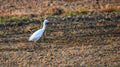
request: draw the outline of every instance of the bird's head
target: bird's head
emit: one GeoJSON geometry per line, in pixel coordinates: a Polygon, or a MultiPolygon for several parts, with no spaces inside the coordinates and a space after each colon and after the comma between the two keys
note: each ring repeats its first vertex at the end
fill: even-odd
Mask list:
{"type": "Polygon", "coordinates": [[[44,23],[48,23],[49,22],[46,18],[44,21],[44,23]]]}

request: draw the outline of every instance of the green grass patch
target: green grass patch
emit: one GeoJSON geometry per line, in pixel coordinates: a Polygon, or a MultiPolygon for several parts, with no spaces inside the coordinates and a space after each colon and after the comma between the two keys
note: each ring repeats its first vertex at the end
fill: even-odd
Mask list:
{"type": "Polygon", "coordinates": [[[0,31],[0,35],[3,35],[5,33],[2,31],[0,31]]]}
{"type": "Polygon", "coordinates": [[[0,17],[0,23],[8,22],[9,17],[0,17]]]}
{"type": "Polygon", "coordinates": [[[19,18],[15,16],[12,17],[7,20],[10,22],[15,22],[19,21],[19,18]]]}
{"type": "Polygon", "coordinates": [[[80,7],[73,10],[70,10],[66,11],[62,14],[60,15],[63,16],[76,16],[83,15],[87,15],[89,13],[89,9],[83,8],[84,7],[80,7]]]}
{"type": "Polygon", "coordinates": [[[28,16],[23,16],[20,18],[18,18],[22,21],[26,21],[30,19],[28,16]]]}
{"type": "Polygon", "coordinates": [[[1,23],[10,22],[16,22],[21,21],[25,21],[29,20],[29,16],[24,16],[20,17],[16,16],[10,16],[12,17],[8,16],[3,16],[5,17],[0,17],[0,25],[1,23]]]}

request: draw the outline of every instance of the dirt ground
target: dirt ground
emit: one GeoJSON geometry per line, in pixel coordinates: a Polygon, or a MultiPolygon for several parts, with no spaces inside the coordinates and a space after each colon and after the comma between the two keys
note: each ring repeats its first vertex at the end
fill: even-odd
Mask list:
{"type": "MultiPolygon", "coordinates": [[[[0,67],[120,67],[120,13],[110,12],[112,13],[101,13],[97,14],[93,12],[89,13],[87,14],[89,15],[78,15],[74,16],[58,17],[53,17],[49,18],[50,22],[50,23],[47,24],[47,27],[43,35],[40,40],[36,43],[27,41],[32,34],[34,32],[42,27],[42,25],[43,19],[39,20],[33,19],[25,21],[11,22],[1,23],[0,26],[0,67]],[[34,50],[33,45],[34,47],[34,45],[37,45],[34,50]]],[[[45,14],[42,12],[48,13],[45,11],[50,11],[54,9],[52,9],[46,10],[49,8],[53,7],[53,8],[60,7],[65,9],[74,10],[74,7],[78,7],[93,8],[98,7],[93,3],[97,1],[85,0],[55,0],[44,0],[46,1],[40,0],[0,0],[0,16],[10,16],[17,15],[19,16],[33,14],[38,15],[45,14]]],[[[120,0],[110,0],[109,4],[114,3],[115,5],[119,5],[120,0]]],[[[104,0],[107,1],[109,0],[104,0]]]]}
{"type": "Polygon", "coordinates": [[[0,38],[0,67],[119,67],[120,65],[120,22],[118,17],[117,20],[109,21],[110,20],[101,21],[87,20],[83,18],[80,19],[80,18],[81,17],[76,18],[70,17],[66,17],[68,18],[51,18],[51,22],[47,24],[47,27],[45,32],[41,39],[37,42],[37,45],[34,51],[33,46],[36,44],[28,41],[29,36],[35,31],[40,28],[42,27],[42,21],[44,20],[39,21],[35,20],[31,21],[14,23],[9,23],[1,24],[0,31],[1,29],[0,38]]]}

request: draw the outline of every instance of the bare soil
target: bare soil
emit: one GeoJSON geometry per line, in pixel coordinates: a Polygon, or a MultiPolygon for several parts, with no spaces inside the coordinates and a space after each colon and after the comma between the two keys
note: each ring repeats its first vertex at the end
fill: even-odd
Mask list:
{"type": "MultiPolygon", "coordinates": [[[[47,27],[45,31],[43,36],[41,38],[37,43],[27,41],[32,34],[34,32],[42,27],[42,25],[43,19],[39,20],[31,19],[31,20],[15,22],[9,22],[1,24],[0,25],[0,67],[120,67],[120,17],[119,13],[111,12],[113,13],[99,13],[97,14],[93,12],[89,13],[88,14],[88,15],[77,16],[59,17],[48,17],[51,22],[47,24],[47,27]],[[34,45],[37,45],[34,50],[33,45],[34,47],[34,45]]],[[[37,15],[42,14],[47,11],[48,8],[55,6],[67,9],[74,9],[74,7],[79,7],[81,6],[89,8],[95,8],[95,3],[94,5],[93,1],[87,0],[82,1],[80,0],[75,0],[77,1],[71,0],[56,0],[51,2],[47,0],[18,0],[0,0],[0,16],[6,16],[19,15],[17,16],[33,14],[37,15]],[[91,3],[93,3],[91,7],[91,3]]],[[[113,4],[119,5],[120,0],[110,0],[113,4]]],[[[104,0],[107,1],[109,0],[104,0]]]]}
{"type": "Polygon", "coordinates": [[[0,62],[0,66],[3,67],[50,67],[91,67],[89,66],[96,67],[119,67],[120,65],[120,21],[119,16],[115,17],[117,20],[114,19],[114,20],[103,19],[103,21],[99,21],[102,19],[93,20],[92,18],[86,17],[82,18],[80,15],[80,17],[75,17],[55,18],[50,18],[50,21],[53,21],[49,23],[48,22],[46,30],[44,34],[41,38],[37,43],[37,45],[34,50],[33,46],[36,44],[28,41],[29,36],[38,29],[42,27],[42,19],[41,21],[35,20],[24,22],[23,21],[19,22],[16,23],[16,22],[1,24],[0,27],[1,25],[0,31],[1,29],[0,42],[0,58],[1,58],[0,62]],[[86,19],[90,18],[89,19],[89,20],[86,19]]]}

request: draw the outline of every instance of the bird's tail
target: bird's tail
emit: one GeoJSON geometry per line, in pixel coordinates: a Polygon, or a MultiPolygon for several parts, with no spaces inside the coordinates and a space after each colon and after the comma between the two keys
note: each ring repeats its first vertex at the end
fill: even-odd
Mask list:
{"type": "Polygon", "coordinates": [[[32,40],[31,36],[28,41],[32,41],[32,40]]]}

